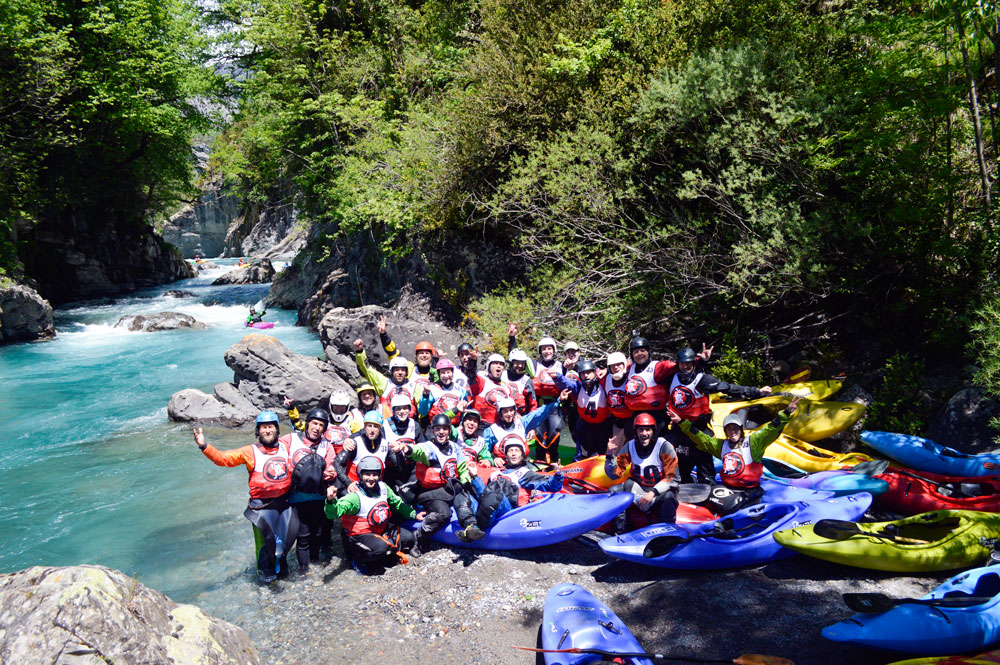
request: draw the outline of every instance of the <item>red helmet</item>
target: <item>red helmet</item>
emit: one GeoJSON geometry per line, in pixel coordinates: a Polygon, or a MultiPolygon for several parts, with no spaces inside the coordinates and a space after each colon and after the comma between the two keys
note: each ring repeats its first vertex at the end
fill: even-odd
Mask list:
{"type": "Polygon", "coordinates": [[[634,427],[646,426],[656,427],[656,422],[655,418],[651,415],[647,413],[640,413],[635,417],[634,422],[634,427]]]}
{"type": "Polygon", "coordinates": [[[415,352],[425,351],[429,351],[433,354],[435,350],[434,346],[428,341],[424,340],[417,343],[415,348],[415,352]]]}

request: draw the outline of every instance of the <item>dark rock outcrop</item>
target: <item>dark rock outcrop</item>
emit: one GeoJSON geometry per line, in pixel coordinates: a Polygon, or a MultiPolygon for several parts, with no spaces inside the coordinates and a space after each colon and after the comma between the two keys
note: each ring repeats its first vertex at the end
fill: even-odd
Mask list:
{"type": "Polygon", "coordinates": [[[210,269],[218,269],[219,265],[211,261],[199,263],[196,266],[197,270],[200,271],[210,269]]]}
{"type": "Polygon", "coordinates": [[[936,415],[927,431],[927,437],[941,444],[955,448],[963,452],[976,454],[997,448],[995,441],[999,433],[990,425],[990,421],[1000,416],[1000,403],[989,396],[984,389],[977,387],[969,387],[961,390],[954,394],[940,413],[936,415]]]}
{"type": "Polygon", "coordinates": [[[12,285],[0,288],[0,343],[5,343],[51,339],[56,334],[53,323],[53,311],[51,305],[32,289],[23,285],[12,285]]]}
{"type": "Polygon", "coordinates": [[[24,233],[23,242],[28,249],[23,254],[24,272],[36,281],[39,293],[54,304],[100,296],[112,296],[195,276],[196,272],[180,255],[178,251],[159,236],[150,225],[109,219],[96,213],[68,212],[61,218],[46,218],[24,233]]]}
{"type": "Polygon", "coordinates": [[[7,663],[31,663],[148,665],[154,663],[170,663],[177,665],[258,665],[260,661],[246,633],[238,627],[210,616],[197,607],[179,604],[121,572],[103,567],[86,565],[63,568],[36,567],[0,576],[0,615],[3,619],[0,635],[0,661],[7,663]]]}
{"type": "Polygon", "coordinates": [[[198,321],[188,315],[175,312],[161,312],[156,314],[146,315],[133,315],[122,317],[111,327],[116,328],[125,328],[134,332],[154,332],[181,328],[202,329],[208,328],[206,324],[198,321]]]}
{"type": "Polygon", "coordinates": [[[168,408],[168,416],[174,421],[216,423],[234,427],[252,422],[260,410],[270,409],[282,410],[283,397],[289,397],[302,409],[326,405],[329,395],[336,390],[343,390],[353,393],[351,386],[338,375],[333,366],[319,359],[294,353],[273,337],[252,333],[226,351],[225,362],[234,372],[234,382],[215,385],[214,396],[192,389],[180,391],[172,396],[168,408]]]}
{"type": "Polygon", "coordinates": [[[180,298],[197,297],[197,294],[189,291],[179,290],[169,290],[164,292],[163,296],[166,297],[180,298]]]}
{"type": "MultiPolygon", "coordinates": [[[[225,256],[261,256],[280,245],[293,232],[298,218],[298,211],[294,202],[294,194],[286,188],[263,204],[251,204],[236,218],[232,222],[227,232],[225,243],[225,256]]],[[[291,246],[287,246],[278,254],[269,254],[273,256],[293,256],[298,250],[291,246]]]]}
{"type": "Polygon", "coordinates": [[[274,268],[269,259],[258,259],[224,274],[220,277],[213,281],[213,285],[248,284],[260,284],[269,282],[274,278],[275,272],[274,268]]]}

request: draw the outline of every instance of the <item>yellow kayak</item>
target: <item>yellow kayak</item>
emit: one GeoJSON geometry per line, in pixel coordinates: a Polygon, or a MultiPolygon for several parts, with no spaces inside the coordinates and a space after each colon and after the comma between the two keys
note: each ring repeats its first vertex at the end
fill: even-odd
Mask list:
{"type": "MultiPolygon", "coordinates": [[[[817,380],[778,384],[771,387],[773,395],[784,394],[817,401],[825,400],[840,390],[842,386],[842,381],[830,379],[831,380],[817,380]]],[[[710,396],[712,402],[725,402],[729,401],[727,397],[721,393],[715,393],[710,396]]]]}
{"type": "Polygon", "coordinates": [[[871,569],[899,572],[925,572],[949,570],[982,564],[989,555],[1000,527],[1000,515],[975,511],[941,510],[889,522],[865,523],[845,523],[851,527],[835,537],[826,537],[816,534],[814,525],[802,525],[774,533],[774,539],[782,546],[826,561],[871,569]],[[880,537],[868,534],[891,534],[891,537],[880,537]]]}
{"type": "MultiPolygon", "coordinates": [[[[866,409],[864,405],[852,402],[818,401],[803,399],[783,431],[789,436],[809,442],[818,441],[843,431],[855,424],[864,414],[866,409]]],[[[735,402],[722,402],[711,405],[712,415],[710,425],[715,435],[720,438],[724,438],[723,422],[726,416],[733,412],[744,408],[761,407],[773,414],[785,408],[793,397],[789,395],[772,395],[754,400],[735,402]]]]}
{"type": "Polygon", "coordinates": [[[837,470],[852,467],[859,463],[874,459],[863,453],[854,452],[843,454],[821,448],[782,433],[765,451],[765,457],[774,459],[791,465],[809,473],[837,470]]]}
{"type": "Polygon", "coordinates": [[[995,665],[1000,662],[1000,650],[995,650],[972,656],[946,656],[926,657],[909,659],[892,663],[889,665],[995,665]]]}

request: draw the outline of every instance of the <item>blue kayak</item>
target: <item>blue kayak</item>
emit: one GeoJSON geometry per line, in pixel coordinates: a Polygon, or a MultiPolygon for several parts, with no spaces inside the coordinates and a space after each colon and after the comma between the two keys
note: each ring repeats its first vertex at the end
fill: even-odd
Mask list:
{"type": "Polygon", "coordinates": [[[861,439],[868,446],[910,468],[949,476],[968,477],[995,475],[1000,474],[1000,453],[985,453],[977,455],[966,454],[921,437],[896,433],[866,430],[861,432],[861,439]]]}
{"type": "MultiPolygon", "coordinates": [[[[633,500],[633,494],[626,492],[612,494],[547,494],[540,500],[515,509],[504,515],[486,530],[483,538],[471,543],[463,543],[456,535],[462,528],[452,510],[452,520],[445,527],[433,534],[432,540],[451,546],[487,550],[507,550],[533,548],[562,542],[583,534],[605,524],[627,509],[633,500]]],[[[406,528],[415,529],[418,523],[413,521],[407,521],[406,528]]]]}
{"type": "Polygon", "coordinates": [[[902,604],[879,614],[856,614],[852,618],[824,628],[822,633],[828,640],[926,656],[930,656],[977,651],[1000,644],[1000,566],[975,568],[953,577],[922,597],[922,599],[959,599],[964,596],[989,597],[988,601],[967,607],[933,606],[914,604],[902,604]]]}
{"type": "Polygon", "coordinates": [[[783,503],[762,503],[738,511],[725,518],[700,524],[654,524],[630,533],[605,539],[599,544],[605,553],[620,559],[657,567],[698,570],[719,569],[758,564],[792,556],[795,552],[782,547],[772,538],[775,532],[825,519],[856,520],[864,514],[872,503],[872,496],[866,492],[846,496],[814,501],[783,503]]]}
{"type": "MultiPolygon", "coordinates": [[[[542,649],[564,649],[568,648],[597,649],[619,653],[644,652],[643,648],[617,615],[588,591],[573,583],[562,583],[553,587],[547,594],[543,612],[543,621],[540,631],[542,649]]],[[[568,654],[544,653],[544,662],[548,665],[580,665],[602,662],[608,657],[592,654],[568,654]]],[[[628,665],[652,665],[652,661],[645,658],[628,658],[622,661],[628,665]]]]}
{"type": "Polygon", "coordinates": [[[847,470],[836,470],[807,473],[783,461],[764,458],[765,471],[763,477],[776,482],[811,490],[832,492],[835,497],[861,492],[866,492],[873,495],[885,493],[889,487],[888,481],[847,470]]]}
{"type": "MultiPolygon", "coordinates": [[[[765,491],[760,503],[775,503],[818,500],[831,498],[835,497],[835,492],[829,490],[795,486],[780,479],[766,475],[761,478],[760,485],[765,491]]],[[[721,486],[721,460],[716,458],[715,462],[716,478],[716,484],[721,486]]]]}

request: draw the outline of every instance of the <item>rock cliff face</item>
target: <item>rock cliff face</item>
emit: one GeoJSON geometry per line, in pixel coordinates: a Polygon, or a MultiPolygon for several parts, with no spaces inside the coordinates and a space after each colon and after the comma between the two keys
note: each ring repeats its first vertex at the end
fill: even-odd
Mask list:
{"type": "Polygon", "coordinates": [[[226,246],[226,238],[230,226],[239,214],[239,203],[236,197],[227,193],[221,185],[213,182],[206,185],[197,204],[186,208],[172,216],[161,232],[165,240],[178,248],[184,258],[205,257],[214,257],[222,255],[226,246]]]}
{"type": "Polygon", "coordinates": [[[213,285],[248,284],[260,284],[270,282],[273,278],[275,274],[275,270],[269,259],[264,258],[252,261],[246,264],[226,273],[213,281],[213,285]]]}
{"type": "Polygon", "coordinates": [[[0,344],[14,342],[50,339],[56,335],[53,323],[53,311],[51,305],[32,289],[22,285],[13,285],[0,288],[0,344]]]}
{"type": "Polygon", "coordinates": [[[304,236],[301,232],[293,233],[298,218],[298,214],[292,195],[286,192],[282,198],[275,197],[262,205],[250,205],[230,224],[225,240],[225,256],[263,256],[292,258],[304,244],[304,236]]]}
{"type": "Polygon", "coordinates": [[[68,665],[102,665],[108,663],[127,665],[259,665],[259,660],[245,632],[233,625],[210,616],[194,606],[177,604],[164,595],[115,570],[97,566],[77,566],[62,568],[38,567],[0,576],[0,663],[56,663],[68,665]]]}
{"type": "Polygon", "coordinates": [[[195,272],[177,251],[156,234],[151,226],[97,218],[96,214],[69,212],[64,218],[43,220],[27,234],[32,241],[21,257],[24,263],[24,272],[37,282],[39,293],[54,304],[98,296],[111,296],[132,292],[137,289],[196,276],[195,272]]]}

